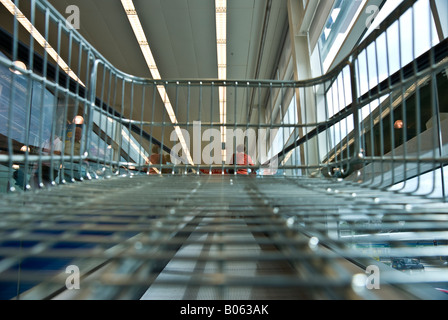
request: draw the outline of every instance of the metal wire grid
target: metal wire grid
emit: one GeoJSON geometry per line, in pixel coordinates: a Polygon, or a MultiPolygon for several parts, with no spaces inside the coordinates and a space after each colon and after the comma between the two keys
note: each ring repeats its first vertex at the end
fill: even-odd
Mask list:
{"type": "MultiPolygon", "coordinates": [[[[9,75],[11,92],[7,100],[8,118],[5,152],[0,155],[0,161],[8,167],[9,190],[25,189],[125,173],[142,172],[154,167],[160,172],[179,173],[236,171],[237,166],[231,163],[238,142],[243,140],[259,174],[284,173],[290,175],[314,175],[341,176],[379,188],[389,188],[402,183],[401,191],[446,199],[445,167],[446,159],[444,122],[441,115],[446,111],[443,87],[446,83],[447,53],[447,39],[434,39],[433,28],[425,25],[417,26],[416,20],[419,1],[405,1],[340,64],[325,75],[316,79],[296,82],[287,81],[233,80],[225,81],[203,80],[152,80],[138,78],[119,71],[105,59],[73,29],[66,26],[64,18],[45,1],[36,0],[19,6],[31,25],[45,37],[68,66],[64,69],[50,60],[48,52],[43,52],[30,36],[29,45],[17,41],[24,21],[12,16],[11,22],[13,33],[8,45],[11,57],[0,59],[1,64],[18,71],[12,61],[22,59],[28,62],[28,71],[9,75]],[[35,83],[41,84],[41,100],[45,90],[50,91],[56,100],[51,116],[45,117],[42,112],[21,123],[13,111],[22,104],[17,94],[22,94],[28,102],[32,100],[35,83]],[[225,146],[226,160],[202,152],[207,145],[201,138],[208,129],[226,131],[228,139],[214,150],[215,156],[225,146]],[[154,143],[171,156],[171,165],[145,164],[154,143]],[[46,138],[51,139],[58,136],[62,139],[62,149],[71,148],[62,154],[45,151],[38,145],[46,138]],[[75,149],[74,121],[75,115],[83,115],[84,121],[79,149],[75,149]],[[36,175],[33,179],[18,185],[14,178],[14,165],[23,167],[25,176],[36,175]],[[227,111],[226,122],[222,118],[219,99],[222,91],[226,92],[227,111]],[[172,150],[174,132],[180,141],[179,131],[189,147],[172,150]],[[275,138],[282,138],[285,147],[281,150],[269,150],[275,138]],[[421,191],[426,184],[421,177],[425,174],[432,175],[429,191],[421,191]],[[248,121],[238,121],[245,110],[255,110],[248,121]],[[422,53],[415,47],[422,42],[429,46],[422,53]],[[70,127],[58,126],[59,119],[70,122],[70,127]],[[402,31],[409,23],[412,27],[406,38],[402,31]],[[49,177],[42,177],[43,167],[49,167],[49,177]],[[286,118],[289,106],[298,112],[286,118]],[[44,133],[48,123],[52,130],[48,138],[44,133]],[[194,135],[199,123],[199,142],[194,135]],[[396,121],[400,121],[401,130],[395,129],[396,121]],[[71,71],[76,71],[80,78],[74,78],[71,71]],[[187,148],[193,161],[183,152],[187,148]],[[13,135],[18,127],[21,137],[13,135]]],[[[42,110],[44,102],[35,105],[22,100],[27,107],[23,114],[33,114],[33,107],[42,110]]]]}
{"type": "MultiPolygon", "coordinates": [[[[446,256],[446,203],[434,201],[446,199],[444,172],[446,161],[443,124],[439,116],[444,96],[437,85],[444,80],[446,65],[446,38],[421,56],[413,55],[410,64],[399,63],[398,71],[387,70],[385,81],[380,76],[380,55],[386,52],[386,64],[391,65],[387,38],[406,23],[404,16],[411,12],[410,21],[415,24],[415,1],[406,1],[341,64],[322,78],[299,82],[270,81],[154,80],[136,78],[116,70],[74,31],[66,28],[63,18],[44,1],[31,1],[31,16],[45,13],[44,25],[57,27],[60,31],[55,47],[60,48],[65,35],[80,54],[77,62],[68,55],[69,67],[84,75],[85,88],[56,69],[56,76],[31,67],[23,76],[52,90],[60,100],[64,116],[82,114],[86,120],[81,149],[87,153],[61,155],[21,152],[9,133],[7,153],[0,155],[0,161],[9,167],[8,180],[13,184],[13,163],[42,167],[43,162],[50,161],[50,168],[62,171],[62,175],[51,174],[50,183],[64,186],[38,192],[11,194],[3,199],[1,280],[20,298],[56,298],[62,293],[78,298],[126,298],[153,297],[154,288],[181,285],[188,288],[183,297],[266,297],[277,287],[275,297],[314,298],[335,298],[378,297],[389,291],[362,290],[353,274],[362,273],[373,262],[369,257],[378,256],[378,244],[387,265],[393,256],[424,258],[436,271],[410,278],[380,263],[382,279],[395,297],[437,297],[438,292],[426,284],[446,281],[444,260],[446,256]],[[237,169],[236,165],[184,163],[172,165],[145,165],[141,153],[148,152],[155,143],[167,151],[166,143],[175,126],[190,132],[197,118],[204,128],[263,129],[272,137],[276,129],[282,130],[287,146],[277,154],[276,170],[283,170],[288,175],[304,175],[297,180],[281,177],[256,179],[227,175],[203,177],[201,173],[237,169]],[[407,109],[412,109],[419,124],[429,114],[433,124],[426,131],[417,123],[414,146],[409,144],[408,133],[399,137],[392,128],[396,118],[406,127],[411,124],[407,109]],[[67,291],[67,273],[52,278],[71,263],[82,269],[82,289],[67,291]],[[253,104],[266,105],[266,113],[257,112],[255,121],[238,124],[236,111],[253,104]],[[228,102],[229,113],[226,124],[220,121],[216,110],[220,87],[234,95],[228,102]],[[169,96],[179,122],[169,121],[169,113],[154,114],[167,103],[156,95],[161,87],[169,96]],[[183,176],[138,177],[145,167],[153,167],[183,176]],[[286,98],[294,93],[293,106],[300,111],[291,122],[284,121],[286,98]],[[107,153],[107,144],[102,146],[103,152],[91,153],[90,144],[102,140],[109,142],[116,153],[107,153]],[[337,180],[308,179],[307,175],[346,176],[353,184],[337,180]],[[167,265],[174,260],[194,264],[197,273],[167,265]],[[91,181],[78,185],[65,183],[123,174],[129,178],[91,181]],[[432,174],[429,191],[419,192],[423,182],[419,177],[427,172],[432,174]],[[137,142],[140,156],[131,157],[132,141],[137,142]],[[189,244],[199,246],[192,250],[201,254],[182,254],[189,244]],[[125,128],[132,139],[117,138],[125,128]],[[401,238],[393,239],[383,234],[392,230],[401,238]],[[159,276],[162,269],[180,277],[159,276]],[[417,183],[407,188],[410,177],[417,177],[417,183]],[[245,270],[250,276],[240,270],[255,262],[253,270],[245,270]],[[414,110],[409,99],[417,96],[414,110]],[[375,138],[375,129],[380,128],[380,138],[375,138]],[[362,92],[364,83],[369,84],[367,93],[362,92]],[[427,87],[430,94],[421,100],[427,87]],[[390,135],[383,133],[388,123],[390,135]],[[346,264],[347,259],[360,268],[346,264]],[[379,100],[376,110],[371,104],[379,100]],[[397,118],[396,109],[404,116],[397,118]],[[256,274],[260,268],[263,276],[256,274]]],[[[0,59],[2,65],[13,68],[12,61],[19,57],[18,21],[14,20],[12,59],[0,59]]],[[[256,170],[271,169],[268,161],[257,161],[256,170]]],[[[19,77],[11,74],[11,88],[18,88],[19,77]]],[[[13,93],[8,103],[10,115],[15,105],[13,93]]],[[[42,138],[44,120],[40,117],[38,137],[42,138]]],[[[32,41],[27,56],[36,58],[32,41]]],[[[44,187],[43,176],[37,176],[37,187],[44,187]]],[[[25,136],[29,136],[31,125],[23,124],[25,136]]],[[[50,65],[48,56],[44,54],[41,64],[50,65]]],[[[412,42],[417,42],[417,35],[412,27],[412,42]]],[[[24,184],[26,190],[32,189],[31,184],[24,184]]],[[[53,125],[51,137],[57,134],[53,125]]]]}
{"type": "MultiPolygon", "coordinates": [[[[98,60],[93,67],[97,94],[104,105],[121,105],[120,116],[116,120],[127,125],[137,125],[138,142],[149,149],[152,143],[143,137],[144,132],[159,136],[161,145],[166,145],[174,132],[182,131],[194,161],[189,161],[185,153],[180,155],[181,161],[172,166],[158,165],[158,169],[181,173],[196,171],[209,172],[236,168],[229,159],[236,151],[236,143],[231,138],[239,130],[243,132],[244,140],[259,172],[270,174],[281,171],[289,175],[311,175],[319,171],[325,175],[347,177],[375,188],[387,188],[402,183],[401,191],[446,199],[446,173],[445,122],[442,118],[446,108],[443,88],[446,84],[447,52],[447,39],[434,40],[434,32],[431,26],[416,26],[418,1],[409,1],[400,6],[366,39],[340,64],[323,77],[301,82],[240,80],[234,81],[192,80],[159,80],[153,81],[131,77],[98,60]],[[226,149],[226,160],[207,159],[208,155],[194,156],[195,132],[198,120],[200,124],[199,135],[208,130],[218,129],[227,132],[226,149]],[[226,121],[222,120],[219,98],[221,91],[226,92],[227,114],[226,121]],[[277,133],[286,145],[282,150],[268,153],[277,133]],[[252,112],[249,121],[238,122],[241,111],[254,110],[253,106],[258,106],[258,112],[252,112]],[[425,190],[427,180],[420,179],[425,174],[432,175],[430,187],[425,190]],[[404,25],[412,25],[410,37],[403,35],[404,25]],[[297,114],[286,117],[290,103],[297,114]],[[430,38],[427,50],[416,48],[422,43],[426,44],[430,38]],[[167,109],[160,116],[153,111],[167,109]],[[402,53],[408,50],[412,53],[406,56],[402,53]],[[398,51],[400,58],[393,57],[398,51]],[[416,32],[419,27],[425,32],[416,32]]],[[[136,168],[142,168],[141,162],[137,161],[136,168]]],[[[178,152],[171,152],[171,156],[179,156],[178,152]]],[[[202,150],[205,142],[199,140],[202,150]]]]}
{"type": "Polygon", "coordinates": [[[41,194],[27,193],[25,197],[3,197],[0,255],[2,259],[0,279],[3,284],[13,280],[19,283],[12,290],[23,291],[15,298],[26,299],[237,299],[322,299],[445,298],[435,288],[434,282],[447,282],[447,271],[442,260],[437,268],[415,275],[405,274],[371,258],[379,254],[374,245],[362,250],[353,245],[383,243],[383,259],[393,256],[418,257],[428,261],[448,254],[446,244],[431,247],[407,246],[406,241],[433,241],[434,237],[446,239],[447,208],[429,200],[392,197],[387,192],[377,193],[343,182],[309,178],[265,177],[194,176],[163,176],[152,179],[137,177],[130,179],[95,180],[45,191],[41,194]],[[370,291],[356,281],[366,278],[365,267],[377,264],[381,266],[381,289],[370,291]],[[81,273],[79,289],[68,289],[66,267],[76,265],[81,273]],[[395,240],[381,238],[389,230],[405,231],[412,235],[395,240]],[[32,264],[32,260],[49,261],[40,269],[32,264]],[[365,236],[358,239],[356,233],[365,236]]]}
{"type": "MultiPolygon", "coordinates": [[[[74,144],[74,137],[66,139],[68,128],[61,129],[62,119],[70,119],[70,123],[77,115],[85,116],[84,111],[90,103],[86,93],[90,79],[91,60],[101,55],[87,43],[84,38],[68,26],[62,16],[45,1],[36,1],[6,2],[1,6],[3,19],[2,24],[2,51],[7,57],[0,56],[0,61],[8,74],[2,74],[5,84],[2,97],[2,111],[8,122],[3,126],[2,135],[6,137],[2,143],[1,163],[9,167],[8,176],[8,191],[37,188],[59,182],[56,171],[60,168],[63,178],[65,169],[72,180],[75,176],[73,169],[85,155],[69,147],[74,144]],[[42,145],[46,139],[53,141],[59,136],[62,141],[62,154],[43,149],[42,145]],[[36,180],[17,183],[14,178],[14,168],[18,164],[22,169],[21,173],[25,178],[36,174],[36,180]],[[48,167],[50,175],[48,178],[42,176],[42,167],[48,167]],[[26,67],[17,67],[16,61],[22,61],[26,67]],[[22,32],[28,32],[28,37],[19,37],[22,32]],[[52,97],[52,102],[48,101],[48,92],[52,97]],[[65,166],[60,166],[63,162],[72,164],[65,166]],[[12,14],[5,14],[8,10],[12,14]]],[[[81,139],[83,151],[86,147],[86,139],[81,139]]]]}

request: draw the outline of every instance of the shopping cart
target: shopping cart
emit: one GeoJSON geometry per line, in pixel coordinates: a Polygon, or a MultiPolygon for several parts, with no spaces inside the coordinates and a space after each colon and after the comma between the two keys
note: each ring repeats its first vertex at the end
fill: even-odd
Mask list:
{"type": "Polygon", "coordinates": [[[404,1],[382,24],[361,42],[341,63],[322,77],[303,81],[245,80],[158,80],[139,78],[117,70],[74,30],[67,26],[62,16],[44,0],[34,0],[29,13],[12,10],[14,34],[2,33],[2,46],[9,48],[10,57],[0,57],[0,66],[12,70],[8,78],[8,88],[2,94],[2,112],[7,115],[0,162],[6,169],[7,193],[1,195],[0,248],[0,292],[3,299],[377,299],[445,299],[448,286],[448,216],[446,184],[446,127],[447,39],[434,40],[433,27],[426,28],[430,35],[417,32],[417,1],[404,1]],[[35,39],[26,44],[19,42],[19,28],[40,28],[40,24],[58,30],[55,48],[68,45],[56,53],[65,64],[54,64],[49,53],[42,53],[35,39]],[[170,158],[160,163],[148,162],[153,144],[170,158]],[[244,145],[253,163],[235,161],[238,145],[244,145]],[[45,141],[59,137],[59,147],[43,147],[45,141]],[[426,41],[429,47],[421,53],[416,44],[426,41]],[[226,115],[220,109],[223,92],[226,98],[226,115]],[[29,61],[27,71],[12,61],[29,61]],[[239,117],[240,110],[247,110],[250,117],[239,117]],[[277,139],[283,141],[281,149],[274,149],[277,139]],[[396,261],[409,261],[397,268],[396,261]],[[254,174],[238,174],[241,169],[254,174]],[[408,36],[413,46],[407,48],[408,36]],[[152,167],[158,173],[148,174],[152,167]]]}

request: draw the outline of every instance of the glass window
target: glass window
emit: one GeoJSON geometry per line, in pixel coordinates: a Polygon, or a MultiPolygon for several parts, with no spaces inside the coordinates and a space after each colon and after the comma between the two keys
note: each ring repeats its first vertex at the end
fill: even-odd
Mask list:
{"type": "MultiPolygon", "coordinates": [[[[51,129],[57,119],[54,119],[56,103],[54,95],[41,84],[30,80],[26,77],[19,74],[13,74],[6,66],[0,66],[0,134],[11,138],[15,149],[19,148],[25,145],[38,147],[42,146],[45,141],[50,138],[51,133],[51,129]]],[[[8,146],[4,145],[0,147],[5,150],[8,146]]],[[[5,144],[7,140],[2,140],[5,144]]]]}
{"type": "MultiPolygon", "coordinates": [[[[56,120],[53,118],[55,115],[56,101],[54,95],[46,89],[39,83],[33,81],[32,99],[31,104],[29,140],[30,144],[36,146],[42,146],[45,141],[50,139],[52,127],[56,120]]],[[[55,133],[59,136],[60,131],[55,133]]]]}
{"type": "Polygon", "coordinates": [[[328,71],[330,66],[347,36],[353,24],[360,13],[366,2],[366,0],[336,0],[333,7],[320,38],[318,42],[324,72],[328,71]]]}
{"type": "MultiPolygon", "coordinates": [[[[27,95],[28,79],[17,74],[13,74],[6,66],[0,66],[0,84],[1,88],[0,105],[0,134],[6,137],[10,137],[15,141],[24,144],[26,140],[24,127],[27,111],[27,95]],[[10,111],[10,103],[12,97],[14,104],[12,105],[10,111]],[[14,91],[11,85],[13,81],[15,82],[14,91]],[[12,119],[9,122],[8,119],[12,119]]],[[[2,146],[2,149],[7,149],[7,146],[2,146]]]]}
{"type": "MultiPolygon", "coordinates": [[[[371,44],[360,56],[359,75],[361,82],[360,93],[363,94],[394,73],[414,60],[435,45],[439,43],[439,39],[430,6],[430,0],[419,0],[415,5],[413,10],[409,10],[396,22],[389,27],[386,32],[379,36],[376,42],[371,44]],[[413,28],[412,33],[408,28],[413,28]]],[[[368,30],[363,39],[367,37],[402,1],[388,0],[382,8],[374,22],[368,30]]]]}
{"type": "Polygon", "coordinates": [[[288,127],[285,125],[293,125],[297,124],[298,120],[297,109],[295,102],[295,94],[292,98],[287,110],[283,117],[281,124],[286,126],[279,129],[276,133],[274,141],[271,148],[270,155],[271,157],[280,152],[283,148],[287,142],[294,130],[294,127],[288,127]]]}
{"type": "MultiPolygon", "coordinates": [[[[438,36],[431,10],[429,0],[420,0],[415,4],[414,9],[408,11],[398,21],[393,24],[358,56],[356,66],[358,93],[363,95],[380,84],[380,83],[424,53],[439,42],[438,36]],[[410,33],[409,28],[414,28],[410,33]]],[[[347,67],[328,90],[326,96],[327,110],[329,118],[342,110],[351,103],[351,88],[349,71],[347,67]]],[[[329,57],[329,50],[325,50],[327,46],[335,43],[336,31],[342,31],[341,23],[337,24],[338,20],[346,20],[353,16],[346,13],[344,18],[340,13],[349,9],[348,4],[341,0],[336,2],[332,13],[320,40],[322,58],[329,57]]],[[[363,39],[364,39],[403,1],[387,0],[363,39]]],[[[334,145],[339,142],[354,128],[349,120],[349,127],[342,123],[335,124],[332,140],[334,145]]],[[[366,119],[389,95],[385,95],[361,109],[361,120],[366,119]]]]}

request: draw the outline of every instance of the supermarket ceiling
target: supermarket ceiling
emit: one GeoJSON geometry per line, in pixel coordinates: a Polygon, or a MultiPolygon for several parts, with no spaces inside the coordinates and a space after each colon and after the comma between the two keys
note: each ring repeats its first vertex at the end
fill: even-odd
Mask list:
{"type": "MultiPolygon", "coordinates": [[[[134,5],[158,68],[162,79],[171,79],[218,78],[218,66],[215,13],[215,0],[133,0],[134,5]]],[[[287,0],[227,0],[227,49],[227,79],[272,79],[288,26],[287,0]]],[[[120,70],[136,76],[151,77],[150,73],[122,4],[121,0],[48,0],[63,16],[68,16],[66,10],[69,5],[76,5],[79,9],[79,32],[107,59],[120,70]]]]}
{"type": "MultiPolygon", "coordinates": [[[[275,79],[278,64],[289,29],[288,10],[288,0],[94,0],[46,0],[68,20],[71,14],[70,8],[77,7],[79,23],[76,27],[81,35],[106,59],[117,69],[133,76],[156,79],[226,79],[230,80],[275,79]],[[148,64],[148,59],[143,53],[142,43],[150,48],[152,62],[148,64]],[[130,22],[138,16],[138,26],[145,39],[139,38],[135,26],[130,22]],[[217,23],[222,19],[221,12],[225,12],[224,24],[217,23]],[[157,66],[156,74],[151,67],[153,63],[157,66]],[[221,43],[225,43],[224,56],[221,43]],[[220,27],[226,32],[223,40],[223,32],[220,27]],[[225,64],[225,73],[221,72],[225,64]]],[[[254,114],[260,110],[250,113],[248,103],[240,103],[244,98],[242,94],[232,99],[232,103],[220,104],[227,98],[220,95],[218,111],[213,103],[208,112],[214,116],[204,115],[204,118],[225,123],[256,121],[260,116],[254,114]]],[[[165,103],[166,114],[159,106],[153,119],[159,120],[168,114],[173,124],[187,120],[190,114],[197,115],[199,111],[180,108],[174,112],[168,108],[170,104],[163,98],[156,103],[165,103]]],[[[12,0],[0,0],[4,7],[0,6],[0,26],[13,34],[13,22],[10,8],[8,13],[7,7],[15,7],[12,0]]],[[[26,16],[30,16],[30,0],[20,0],[20,8],[26,16]]],[[[19,34],[20,40],[26,43],[30,41],[30,35],[22,30],[19,34]]],[[[45,34],[44,20],[39,16],[36,22],[41,33],[45,34]]],[[[156,127],[151,135],[160,140],[165,133],[156,127]]],[[[49,43],[56,35],[57,29],[52,26],[49,43]]],[[[122,106],[118,103],[111,106],[119,111],[122,106]]],[[[151,115],[144,114],[142,120],[152,119],[151,115]]],[[[42,54],[40,46],[34,46],[35,51],[42,54]]],[[[124,103],[125,109],[129,113],[130,103],[124,103]]],[[[141,114],[139,110],[134,109],[135,114],[141,114]]],[[[85,75],[78,75],[84,80],[85,75]]]]}

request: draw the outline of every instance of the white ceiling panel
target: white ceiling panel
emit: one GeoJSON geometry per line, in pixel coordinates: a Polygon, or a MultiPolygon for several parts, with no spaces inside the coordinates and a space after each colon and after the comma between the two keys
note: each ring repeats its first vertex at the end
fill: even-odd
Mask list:
{"type": "MultiPolygon", "coordinates": [[[[133,0],[162,79],[216,79],[218,75],[216,44],[215,5],[213,0],[133,0]]],[[[240,80],[247,79],[269,79],[273,77],[288,21],[286,0],[227,0],[227,78],[240,80]]],[[[66,17],[65,9],[70,5],[77,5],[80,10],[80,33],[108,60],[117,68],[132,75],[150,77],[149,71],[125,13],[120,0],[48,0],[51,4],[66,17]]],[[[248,105],[239,101],[248,101],[247,97],[240,93],[237,112],[233,107],[233,103],[229,103],[228,112],[228,121],[247,122],[248,105]]],[[[193,103],[189,106],[190,120],[198,118],[198,103],[193,103]]],[[[186,119],[186,109],[181,107],[176,111],[179,119],[186,119]]],[[[218,116],[218,111],[210,109],[201,111],[208,114],[212,112],[218,116]]],[[[234,102],[231,89],[226,100],[234,102]]],[[[185,98],[181,96],[180,102],[184,103],[185,98]]]]}

